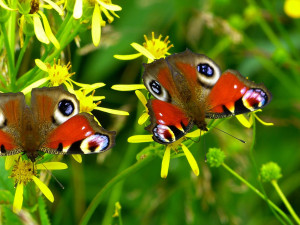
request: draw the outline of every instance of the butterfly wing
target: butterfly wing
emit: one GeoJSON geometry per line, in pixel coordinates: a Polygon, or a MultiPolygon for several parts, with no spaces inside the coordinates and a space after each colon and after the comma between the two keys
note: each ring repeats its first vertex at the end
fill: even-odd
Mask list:
{"type": "Polygon", "coordinates": [[[170,103],[166,102],[156,99],[152,100],[149,100],[147,104],[151,118],[151,123],[146,129],[153,133],[153,139],[157,142],[163,144],[169,144],[177,140],[182,137],[192,128],[193,124],[192,122],[185,114],[180,108],[170,103]]]}
{"type": "Polygon", "coordinates": [[[87,113],[81,113],[72,117],[53,130],[47,135],[47,139],[43,146],[41,150],[53,154],[86,154],[97,153],[105,151],[113,147],[114,146],[115,132],[111,132],[106,130],[98,125],[98,123],[94,120],[93,116],[87,113]]]}
{"type": "MultiPolygon", "coordinates": [[[[174,54],[163,59],[157,60],[150,64],[145,65],[145,71],[143,77],[144,83],[147,88],[154,97],[162,101],[169,102],[184,112],[185,116],[195,123],[201,130],[206,130],[205,114],[206,104],[206,99],[212,88],[219,78],[221,74],[219,67],[210,59],[204,55],[194,53],[187,49],[185,52],[174,54]],[[209,66],[209,68],[214,72],[210,74],[206,73],[199,73],[199,65],[209,66]]],[[[157,115],[154,111],[154,116],[157,115]]],[[[151,124],[151,127],[156,126],[151,124]]],[[[152,121],[156,121],[153,118],[152,121]]]]}
{"type": "Polygon", "coordinates": [[[22,145],[20,140],[21,134],[22,121],[23,113],[26,107],[24,95],[21,93],[1,93],[0,96],[0,156],[11,155],[19,153],[23,151],[22,145]]]}
{"type": "Polygon", "coordinates": [[[254,111],[263,107],[268,104],[271,100],[271,94],[266,87],[262,84],[256,84],[253,82],[248,80],[242,76],[236,71],[232,70],[226,70],[222,75],[218,81],[214,86],[208,96],[207,103],[207,109],[206,118],[218,118],[236,115],[254,111]]]}
{"type": "Polygon", "coordinates": [[[74,95],[66,91],[61,87],[44,88],[34,89],[32,92],[32,97],[31,104],[34,117],[37,121],[37,126],[41,133],[40,150],[52,154],[86,154],[102,152],[111,148],[115,142],[115,132],[107,131],[103,128],[94,120],[93,116],[86,113],[79,113],[79,103],[74,95]]]}

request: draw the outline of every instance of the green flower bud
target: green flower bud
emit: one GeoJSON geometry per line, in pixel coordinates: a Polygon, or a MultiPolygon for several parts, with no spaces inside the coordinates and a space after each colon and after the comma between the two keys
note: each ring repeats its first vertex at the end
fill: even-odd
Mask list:
{"type": "Polygon", "coordinates": [[[281,169],[277,164],[273,162],[269,162],[269,163],[262,165],[260,173],[261,180],[264,182],[269,182],[273,180],[277,180],[282,177],[281,173],[281,169]]]}
{"type": "Polygon", "coordinates": [[[256,22],[257,18],[261,16],[259,9],[255,6],[251,5],[249,6],[245,9],[244,14],[246,21],[247,21],[251,22],[249,23],[256,22]]]}
{"type": "Polygon", "coordinates": [[[233,27],[238,30],[243,30],[245,27],[246,26],[244,18],[243,19],[240,15],[236,14],[234,14],[230,16],[229,20],[229,24],[233,27]]]}
{"type": "Polygon", "coordinates": [[[31,0],[18,0],[17,5],[18,8],[20,13],[24,15],[30,14],[29,13],[31,9],[31,0]]]}
{"type": "Polygon", "coordinates": [[[282,64],[286,62],[288,60],[289,56],[287,52],[283,49],[281,48],[277,48],[274,52],[272,56],[272,59],[276,62],[280,64],[282,64]]]}
{"type": "Polygon", "coordinates": [[[207,154],[206,155],[206,161],[209,165],[211,167],[218,167],[222,165],[224,161],[225,157],[225,155],[223,151],[222,151],[218,148],[210,148],[207,154]]]}
{"type": "Polygon", "coordinates": [[[32,18],[30,15],[25,15],[25,18],[23,26],[23,33],[28,36],[33,36],[34,34],[34,26],[32,18]]]}

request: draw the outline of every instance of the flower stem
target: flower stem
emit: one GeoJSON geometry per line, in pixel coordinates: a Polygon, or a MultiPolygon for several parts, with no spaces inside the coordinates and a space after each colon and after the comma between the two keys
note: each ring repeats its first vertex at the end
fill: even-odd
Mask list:
{"type": "Polygon", "coordinates": [[[103,198],[112,187],[129,176],[138,171],[138,170],[146,165],[156,157],[153,155],[148,155],[142,160],[138,161],[133,165],[129,167],[122,172],[117,175],[106,184],[98,193],[94,198],[88,207],[83,216],[79,224],[84,225],[88,224],[89,220],[93,214],[97,207],[99,205],[103,198]]]}
{"type": "Polygon", "coordinates": [[[19,68],[21,64],[23,57],[27,48],[27,46],[30,40],[31,36],[26,35],[23,47],[22,47],[19,55],[18,58],[14,73],[14,79],[16,79],[17,74],[19,70],[19,68]]]}
{"type": "Polygon", "coordinates": [[[281,190],[276,180],[272,180],[271,183],[277,192],[283,202],[290,213],[291,215],[297,223],[298,224],[300,225],[300,220],[299,218],[290,204],[281,190]]]}
{"type": "Polygon", "coordinates": [[[4,23],[1,23],[1,28],[4,39],[4,43],[7,55],[8,61],[8,63],[9,73],[10,76],[11,78],[14,72],[14,65],[12,51],[9,43],[8,34],[6,30],[5,25],[4,23]]]}
{"type": "Polygon", "coordinates": [[[291,224],[293,224],[285,213],[270,200],[257,189],[242,177],[233,170],[228,166],[224,163],[221,165],[230,173],[243,183],[245,184],[260,197],[266,201],[267,201],[270,206],[275,210],[291,224]]]}

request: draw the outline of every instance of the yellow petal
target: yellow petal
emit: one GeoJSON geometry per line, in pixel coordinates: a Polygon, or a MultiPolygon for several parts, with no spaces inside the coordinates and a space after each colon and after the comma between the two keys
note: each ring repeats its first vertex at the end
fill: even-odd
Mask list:
{"type": "Polygon", "coordinates": [[[23,202],[23,193],[24,187],[23,183],[18,183],[16,189],[13,205],[13,211],[14,213],[18,213],[21,210],[23,202]]]}
{"type": "Polygon", "coordinates": [[[39,41],[43,43],[48,44],[50,43],[48,37],[47,37],[38,14],[33,14],[34,30],[36,36],[39,41]]]}
{"type": "Polygon", "coordinates": [[[64,15],[64,11],[55,3],[50,0],[42,0],[52,6],[52,8],[58,12],[60,16],[64,15]]]}
{"type": "Polygon", "coordinates": [[[40,87],[40,86],[48,81],[49,81],[49,77],[44,77],[46,78],[43,78],[33,83],[22,90],[21,92],[25,95],[30,92],[31,92],[32,88],[35,88],[40,87]]]}
{"type": "Polygon", "coordinates": [[[39,13],[41,16],[44,24],[45,30],[47,36],[56,48],[59,49],[60,47],[60,45],[58,41],[52,32],[52,30],[51,29],[47,18],[42,11],[39,11],[39,13]]]}
{"type": "Polygon", "coordinates": [[[262,124],[266,126],[272,126],[275,124],[270,122],[269,123],[267,122],[265,122],[259,118],[256,114],[254,114],[255,118],[262,124]]]}
{"type": "Polygon", "coordinates": [[[10,8],[9,8],[3,0],[0,0],[0,6],[5,9],[8,10],[14,10],[10,8]]]}
{"type": "Polygon", "coordinates": [[[107,4],[104,2],[102,1],[104,0],[97,0],[98,3],[105,8],[109,10],[115,11],[119,11],[123,9],[118,5],[112,4],[107,4]]]}
{"type": "Polygon", "coordinates": [[[141,45],[137,43],[132,43],[131,46],[139,52],[141,53],[149,59],[153,61],[155,60],[155,57],[152,55],[153,54],[149,52],[146,48],[141,45]]]}
{"type": "Polygon", "coordinates": [[[129,115],[129,113],[125,111],[120,110],[116,110],[102,107],[95,107],[95,109],[105,112],[112,114],[121,115],[129,115]]]}
{"type": "Polygon", "coordinates": [[[148,113],[144,113],[139,117],[138,122],[138,124],[141,125],[145,123],[149,117],[149,114],[148,113]]]}
{"type": "Polygon", "coordinates": [[[121,85],[117,84],[119,85],[113,85],[111,88],[115,90],[122,91],[133,91],[139,89],[146,89],[146,87],[142,84],[133,84],[123,85],[119,84],[121,85]]]}
{"type": "Polygon", "coordinates": [[[68,168],[67,164],[59,162],[44,162],[46,163],[36,164],[36,168],[39,170],[47,170],[45,169],[52,170],[59,170],[66,169],[68,168]]]}
{"type": "Polygon", "coordinates": [[[198,176],[199,174],[199,168],[197,163],[195,159],[189,150],[185,145],[181,143],[181,146],[188,161],[195,175],[198,176]]]}
{"type": "Polygon", "coordinates": [[[75,0],[75,4],[73,13],[73,17],[76,19],[77,19],[81,18],[82,14],[82,0],[75,0]]]}
{"type": "Polygon", "coordinates": [[[21,156],[18,154],[17,154],[15,155],[6,156],[5,163],[5,170],[9,170],[18,158],[19,157],[21,156]]]}
{"type": "Polygon", "coordinates": [[[242,125],[246,127],[246,128],[250,128],[252,125],[252,123],[246,119],[244,115],[242,114],[238,115],[236,115],[236,117],[242,125]]]}
{"type": "Polygon", "coordinates": [[[41,191],[50,202],[54,202],[54,197],[51,191],[42,181],[37,178],[38,177],[33,176],[32,179],[39,188],[41,191]]]}
{"type": "Polygon", "coordinates": [[[146,108],[147,100],[141,91],[137,90],[136,89],[135,93],[138,98],[142,103],[146,108]]]}
{"type": "Polygon", "coordinates": [[[101,34],[101,20],[100,8],[98,4],[95,4],[95,7],[93,12],[92,21],[92,26],[91,30],[92,34],[92,39],[94,46],[98,46],[100,42],[101,34]]]}
{"type": "Polygon", "coordinates": [[[141,54],[143,53],[135,53],[137,54],[122,55],[114,55],[113,57],[120,60],[132,60],[137,58],[143,55],[141,54]]]}
{"type": "Polygon", "coordinates": [[[87,89],[85,90],[87,94],[91,91],[98,88],[102,87],[106,85],[105,83],[101,82],[90,84],[79,83],[72,80],[72,82],[78,86],[84,88],[82,89],[87,89]],[[88,92],[86,91],[89,90],[88,92]]]}
{"type": "Polygon", "coordinates": [[[72,156],[78,163],[82,163],[82,156],[79,154],[72,154],[72,156]]]}
{"type": "Polygon", "coordinates": [[[168,174],[170,159],[170,155],[171,147],[168,145],[166,148],[163,158],[161,168],[161,176],[162,178],[166,178],[168,174]]]}
{"type": "Polygon", "coordinates": [[[105,99],[105,96],[93,96],[93,101],[99,101],[105,99]]]}
{"type": "Polygon", "coordinates": [[[153,142],[152,135],[136,135],[129,137],[128,140],[129,143],[138,143],[149,142],[153,142]]]}
{"type": "MultiPolygon", "coordinates": [[[[114,19],[114,17],[110,15],[109,11],[105,8],[103,7],[101,7],[101,11],[103,12],[107,19],[109,23],[112,23],[114,19]]],[[[111,12],[113,12],[112,10],[111,12]]]]}
{"type": "Polygon", "coordinates": [[[187,134],[186,133],[186,137],[192,138],[199,137],[201,133],[202,136],[205,132],[206,131],[202,131],[199,129],[196,130],[191,132],[187,134]]]}
{"type": "Polygon", "coordinates": [[[284,10],[287,15],[293,18],[300,18],[300,1],[298,0],[286,0],[284,4],[284,10]]]}
{"type": "Polygon", "coordinates": [[[48,68],[46,64],[39,59],[35,59],[35,64],[42,70],[46,72],[48,72],[48,68]]]}

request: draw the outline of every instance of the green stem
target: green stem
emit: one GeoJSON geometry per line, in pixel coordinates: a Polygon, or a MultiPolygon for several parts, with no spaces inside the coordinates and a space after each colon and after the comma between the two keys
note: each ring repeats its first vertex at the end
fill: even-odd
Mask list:
{"type": "Polygon", "coordinates": [[[26,50],[31,37],[31,36],[26,35],[23,47],[21,49],[20,53],[18,57],[17,63],[15,68],[14,79],[15,80],[18,73],[19,69],[20,66],[24,55],[26,50]]]}
{"type": "MultiPolygon", "coordinates": [[[[260,197],[266,201],[267,201],[270,206],[275,210],[283,217],[288,221],[290,221],[290,220],[286,214],[270,200],[257,189],[242,177],[233,170],[228,166],[224,163],[222,165],[226,170],[243,183],[245,184],[260,197]]],[[[290,224],[293,224],[291,221],[290,224]]]]}
{"type": "Polygon", "coordinates": [[[272,180],[271,183],[277,192],[281,199],[292,216],[297,223],[298,224],[300,225],[300,220],[299,218],[290,204],[281,190],[276,180],[272,180]]]}
{"type": "Polygon", "coordinates": [[[79,22],[76,27],[74,29],[70,35],[70,32],[66,32],[63,36],[61,40],[61,47],[60,49],[56,49],[53,53],[46,58],[45,62],[49,62],[53,60],[53,59],[58,57],[58,56],[62,50],[63,49],[74,39],[77,34],[78,36],[78,32],[81,27],[81,25],[79,22]]]}
{"type": "Polygon", "coordinates": [[[4,39],[5,48],[7,53],[8,62],[8,66],[9,72],[10,77],[12,77],[12,75],[14,72],[14,64],[12,52],[9,42],[8,34],[6,30],[5,25],[4,23],[1,23],[1,28],[4,39]]]}
{"type": "MultiPolygon", "coordinates": [[[[89,221],[94,212],[102,200],[103,198],[111,188],[121,181],[125,179],[133,174],[146,165],[155,158],[154,155],[149,155],[142,160],[138,161],[133,165],[126,169],[122,172],[117,175],[104,186],[98,193],[94,198],[88,207],[83,216],[79,224],[84,225],[88,224],[89,221]]],[[[151,148],[153,147],[149,147],[147,148],[151,148]]]]}
{"type": "MultiPolygon", "coordinates": [[[[254,117],[253,123],[253,127],[252,125],[253,131],[253,139],[250,148],[250,156],[253,166],[255,170],[255,173],[257,178],[259,177],[259,173],[258,169],[254,156],[254,148],[256,140],[256,121],[254,117]]],[[[269,203],[270,202],[266,201],[270,209],[274,214],[276,217],[282,224],[286,224],[283,220],[278,214],[272,207],[269,203]]],[[[258,183],[266,199],[268,199],[268,197],[260,180],[258,180],[258,183]]]]}

